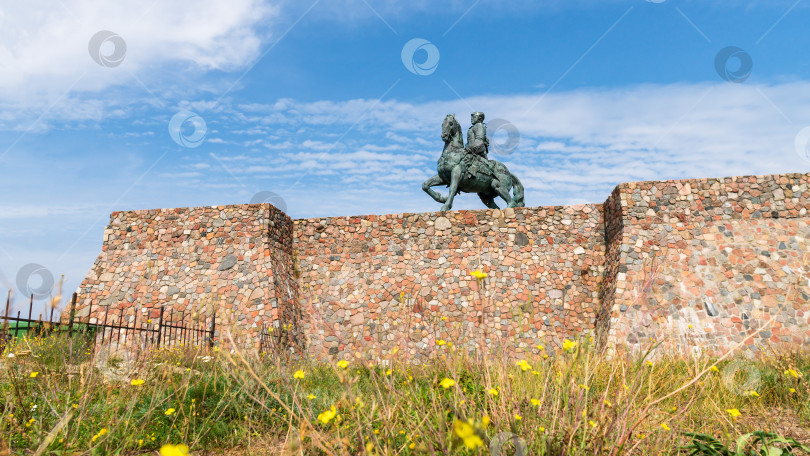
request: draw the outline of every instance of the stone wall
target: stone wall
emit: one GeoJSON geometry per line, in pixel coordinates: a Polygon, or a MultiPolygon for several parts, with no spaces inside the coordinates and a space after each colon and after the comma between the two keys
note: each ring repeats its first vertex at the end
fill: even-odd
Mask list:
{"type": "Polygon", "coordinates": [[[535,351],[539,343],[555,345],[592,328],[599,301],[599,288],[603,274],[604,245],[602,211],[599,205],[578,206],[433,213],[295,220],[297,255],[308,318],[303,330],[309,335],[310,353],[318,358],[328,354],[343,356],[357,351],[381,353],[396,349],[413,356],[436,348],[438,339],[473,346],[483,341],[517,353],[535,351]],[[469,274],[477,269],[489,275],[483,283],[469,274]]]}
{"type": "Polygon", "coordinates": [[[100,321],[107,317],[109,323],[141,321],[158,318],[160,306],[166,306],[165,318],[175,320],[192,318],[203,319],[215,311],[219,327],[235,326],[248,329],[295,317],[297,287],[292,276],[292,222],[285,214],[268,204],[262,204],[114,212],[105,231],[102,251],[77,291],[77,316],[96,318],[100,321]]]}
{"type": "Polygon", "coordinates": [[[621,253],[617,258],[608,258],[608,263],[616,265],[617,271],[610,315],[610,338],[612,342],[637,347],[652,338],[665,339],[676,348],[701,347],[721,353],[740,343],[771,320],[770,327],[743,343],[752,351],[767,341],[778,344],[810,344],[810,250],[808,244],[810,237],[810,174],[786,174],[623,184],[610,197],[620,199],[622,232],[621,253]]]}
{"type": "Polygon", "coordinates": [[[600,341],[637,349],[655,338],[678,350],[705,349],[722,352],[742,342],[752,350],[765,342],[787,345],[810,343],[810,263],[808,210],[810,206],[810,174],[778,175],[631,183],[618,185],[603,205],[589,205],[292,220],[270,205],[242,205],[112,213],[101,254],[78,290],[80,315],[102,316],[102,309],[119,320],[151,315],[163,304],[177,316],[217,312],[218,327],[235,329],[255,338],[261,325],[273,325],[276,343],[305,350],[314,357],[349,356],[361,351],[372,357],[395,349],[416,358],[431,351],[444,341],[474,347],[485,343],[492,349],[517,355],[537,350],[539,342],[554,348],[563,340],[594,330],[600,341]],[[469,275],[474,269],[489,274],[483,283],[469,275]],[[745,342],[746,337],[767,325],[764,331],[745,342]]]}

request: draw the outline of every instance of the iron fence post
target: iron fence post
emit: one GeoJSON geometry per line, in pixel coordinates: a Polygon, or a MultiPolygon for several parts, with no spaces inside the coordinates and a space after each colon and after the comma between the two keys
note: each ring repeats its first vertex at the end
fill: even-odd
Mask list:
{"type": "Polygon", "coordinates": [[[216,326],[216,315],[215,310],[212,315],[212,322],[210,331],[209,342],[209,347],[212,348],[214,347],[214,338],[216,326]]]}
{"type": "Polygon", "coordinates": [[[164,307],[161,306],[159,316],[159,320],[157,336],[157,346],[159,347],[161,343],[161,338],[163,326],[164,307]]]}

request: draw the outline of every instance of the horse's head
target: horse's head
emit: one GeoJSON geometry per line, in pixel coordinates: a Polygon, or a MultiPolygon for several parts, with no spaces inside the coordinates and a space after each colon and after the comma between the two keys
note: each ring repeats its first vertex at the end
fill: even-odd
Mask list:
{"type": "Polygon", "coordinates": [[[454,135],[460,130],[460,125],[455,118],[453,114],[448,114],[445,118],[442,125],[442,137],[443,141],[447,142],[453,139],[454,135]]]}

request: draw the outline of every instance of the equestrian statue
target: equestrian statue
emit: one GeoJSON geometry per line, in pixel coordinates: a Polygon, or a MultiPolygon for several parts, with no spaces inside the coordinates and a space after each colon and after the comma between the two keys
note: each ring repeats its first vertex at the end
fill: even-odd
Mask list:
{"type": "Polygon", "coordinates": [[[507,169],[505,165],[497,161],[487,159],[489,141],[486,135],[486,126],[483,122],[485,115],[481,112],[473,112],[471,116],[471,125],[467,133],[467,147],[464,146],[462,130],[460,125],[453,114],[447,114],[442,125],[442,136],[444,147],[437,165],[437,174],[422,184],[422,189],[438,202],[442,203],[441,212],[451,210],[455,195],[460,192],[477,193],[487,208],[498,209],[495,198],[500,197],[505,200],[509,208],[524,207],[524,189],[519,179],[507,169]],[[445,197],[431,188],[440,185],[449,186],[449,194],[445,197]]]}

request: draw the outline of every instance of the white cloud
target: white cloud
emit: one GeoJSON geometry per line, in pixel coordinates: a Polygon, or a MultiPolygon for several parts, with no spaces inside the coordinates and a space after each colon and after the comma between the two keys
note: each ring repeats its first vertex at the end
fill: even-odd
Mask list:
{"type": "MultiPolygon", "coordinates": [[[[389,181],[421,179],[433,171],[442,146],[438,133],[444,114],[454,111],[466,131],[468,104],[487,113],[488,118],[506,118],[520,130],[520,145],[512,155],[500,158],[522,178],[530,204],[601,203],[612,188],[620,182],[807,171],[810,164],[795,153],[793,143],[797,132],[810,123],[810,82],[799,82],[770,85],[715,83],[643,85],[613,89],[588,89],[537,95],[472,96],[463,101],[439,101],[424,103],[366,100],[302,102],[288,99],[265,105],[254,104],[231,116],[247,123],[234,127],[248,130],[253,123],[294,124],[311,133],[305,141],[292,132],[280,133],[280,139],[264,145],[275,150],[273,157],[242,155],[243,160],[233,171],[239,173],[268,173],[276,179],[291,180],[314,175],[330,177],[317,179],[318,185],[341,185],[363,182],[379,184],[389,181]],[[420,169],[395,177],[398,169],[420,169]],[[336,146],[331,138],[340,137],[354,126],[336,146]]],[[[411,191],[417,199],[421,190],[416,185],[411,191]]],[[[341,193],[332,198],[346,198],[350,195],[341,193]]]]}
{"type": "MultiPolygon", "coordinates": [[[[149,70],[169,65],[176,69],[175,78],[182,79],[191,73],[215,69],[227,71],[243,67],[258,56],[267,23],[278,14],[278,8],[256,0],[200,0],[195,3],[154,1],[147,2],[132,0],[105,2],[78,0],[56,3],[43,0],[34,0],[23,2],[3,2],[0,18],[0,100],[23,106],[46,99],[53,101],[70,89],[76,91],[99,92],[110,86],[125,84],[141,84],[132,78],[150,80],[149,70]],[[104,67],[93,61],[87,47],[92,37],[101,30],[109,30],[119,35],[126,43],[126,54],[121,65],[113,68],[104,67]]],[[[100,51],[106,55],[112,52],[113,44],[107,41],[100,51]]],[[[165,72],[161,77],[173,77],[165,72]]]]}

